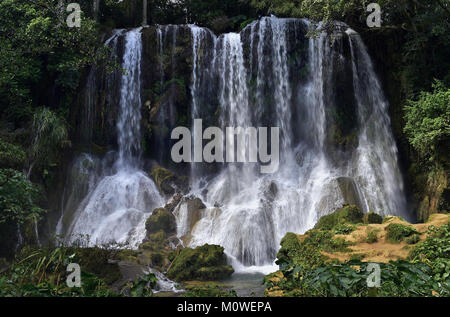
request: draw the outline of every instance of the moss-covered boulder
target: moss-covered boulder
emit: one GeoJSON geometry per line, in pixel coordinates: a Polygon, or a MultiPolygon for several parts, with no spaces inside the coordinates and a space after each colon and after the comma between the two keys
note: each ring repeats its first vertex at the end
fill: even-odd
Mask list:
{"type": "Polygon", "coordinates": [[[354,205],[346,205],[340,209],[330,214],[319,219],[317,223],[314,228],[316,229],[329,230],[333,229],[335,226],[341,223],[350,223],[355,224],[363,222],[363,218],[364,214],[359,208],[354,205]]]}
{"type": "Polygon", "coordinates": [[[160,166],[155,165],[152,170],[151,175],[156,184],[158,188],[164,195],[169,196],[173,195],[176,192],[185,192],[187,188],[187,178],[183,177],[176,176],[173,172],[160,166]]]}
{"type": "Polygon", "coordinates": [[[151,216],[146,220],[145,226],[148,234],[153,234],[162,231],[167,235],[175,234],[176,230],[176,221],[174,215],[170,212],[164,208],[158,208],[153,211],[151,216]]]}
{"type": "Polygon", "coordinates": [[[176,281],[199,280],[218,280],[223,279],[231,275],[235,271],[231,266],[227,264],[226,258],[223,247],[216,245],[210,245],[206,244],[195,249],[189,248],[182,249],[175,257],[167,273],[168,277],[176,281]]]}
{"type": "Polygon", "coordinates": [[[373,212],[368,212],[370,213],[365,214],[363,218],[363,222],[366,224],[381,224],[383,221],[383,217],[378,214],[373,212]]]}

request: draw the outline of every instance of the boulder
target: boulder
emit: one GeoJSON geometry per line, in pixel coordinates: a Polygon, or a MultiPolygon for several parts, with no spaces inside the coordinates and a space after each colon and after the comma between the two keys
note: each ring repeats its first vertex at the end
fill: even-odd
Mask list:
{"type": "Polygon", "coordinates": [[[171,196],[176,192],[186,192],[188,185],[186,177],[181,177],[177,176],[172,172],[160,166],[157,165],[153,167],[151,174],[152,178],[160,191],[162,193],[167,196],[171,196]]]}
{"type": "Polygon", "coordinates": [[[146,222],[145,225],[148,235],[156,233],[159,231],[163,231],[168,236],[176,232],[176,223],[174,215],[170,212],[164,208],[156,208],[146,222]]]}
{"type": "Polygon", "coordinates": [[[344,202],[349,205],[356,205],[360,210],[364,210],[364,206],[361,199],[357,185],[353,178],[347,177],[338,177],[336,180],[338,184],[340,191],[341,191],[344,202]]]}
{"type": "Polygon", "coordinates": [[[363,222],[363,217],[364,215],[357,206],[353,205],[345,205],[341,208],[331,214],[321,217],[313,229],[329,230],[333,229],[337,225],[343,223],[350,223],[354,224],[363,222]]]}
{"type": "Polygon", "coordinates": [[[175,257],[167,273],[168,277],[176,281],[201,280],[218,280],[223,279],[231,275],[235,271],[227,262],[223,247],[216,245],[210,245],[206,244],[195,249],[189,248],[182,249],[175,257]]]}
{"type": "Polygon", "coordinates": [[[196,197],[190,196],[192,197],[185,197],[173,212],[177,220],[178,225],[177,232],[178,234],[186,245],[189,244],[190,238],[190,234],[198,221],[202,218],[206,208],[202,200],[196,197]]]}

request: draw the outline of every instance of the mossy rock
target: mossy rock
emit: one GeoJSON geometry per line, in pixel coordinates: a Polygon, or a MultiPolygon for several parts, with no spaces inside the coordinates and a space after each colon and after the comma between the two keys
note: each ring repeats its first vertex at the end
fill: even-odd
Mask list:
{"type": "Polygon", "coordinates": [[[307,268],[314,268],[325,264],[326,257],[320,253],[320,248],[311,244],[307,239],[300,241],[297,235],[293,233],[287,233],[282,239],[280,243],[281,247],[277,254],[277,259],[276,264],[281,266],[285,263],[292,264],[296,266],[301,265],[307,268]]]}
{"type": "Polygon", "coordinates": [[[155,166],[152,170],[151,175],[156,184],[158,188],[164,195],[169,196],[173,195],[177,190],[185,192],[187,187],[187,178],[183,177],[178,177],[172,172],[160,166],[155,166]]]}
{"type": "Polygon", "coordinates": [[[210,245],[206,244],[195,249],[189,248],[182,249],[175,257],[167,273],[168,277],[176,281],[199,280],[219,280],[230,276],[235,270],[229,265],[227,265],[226,257],[224,253],[224,248],[217,245],[210,245]]]}
{"type": "Polygon", "coordinates": [[[158,208],[153,211],[151,216],[147,219],[145,225],[148,235],[156,233],[162,230],[166,235],[170,235],[176,233],[176,221],[174,215],[170,212],[163,208],[158,208]]]}
{"type": "Polygon", "coordinates": [[[399,243],[405,239],[406,238],[414,234],[418,234],[418,233],[415,229],[410,226],[408,226],[396,223],[392,223],[385,227],[386,233],[386,238],[389,242],[394,243],[399,243]]]}
{"type": "Polygon", "coordinates": [[[362,223],[364,214],[359,209],[359,208],[354,205],[345,205],[344,207],[336,211],[331,214],[321,217],[315,226],[314,229],[328,230],[332,230],[336,225],[343,223],[349,223],[353,224],[362,223]]]}
{"type": "Polygon", "coordinates": [[[367,224],[381,224],[383,221],[383,217],[373,212],[368,212],[370,213],[365,214],[363,218],[363,222],[367,224]]]}

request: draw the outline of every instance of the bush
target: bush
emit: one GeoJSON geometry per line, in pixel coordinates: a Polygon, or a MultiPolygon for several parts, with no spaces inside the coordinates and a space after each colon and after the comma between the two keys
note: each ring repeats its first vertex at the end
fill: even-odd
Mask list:
{"type": "Polygon", "coordinates": [[[366,242],[369,243],[374,243],[378,241],[377,232],[373,230],[367,233],[366,242]]]}
{"type": "Polygon", "coordinates": [[[373,212],[368,212],[370,213],[365,214],[363,219],[364,223],[371,224],[381,224],[383,221],[383,217],[373,212]]]}
{"type": "Polygon", "coordinates": [[[444,87],[442,82],[436,81],[433,85],[434,92],[422,92],[417,101],[409,101],[409,105],[405,106],[405,115],[406,123],[404,129],[412,146],[421,156],[433,158],[434,154],[437,153],[438,147],[445,147],[450,136],[450,89],[444,87]]]}
{"type": "Polygon", "coordinates": [[[0,139],[0,168],[13,168],[18,170],[22,169],[25,163],[26,159],[26,155],[22,148],[18,146],[4,141],[0,139]]]}
{"type": "Polygon", "coordinates": [[[393,243],[398,243],[404,240],[404,238],[411,236],[413,234],[418,234],[418,232],[410,226],[406,226],[401,224],[394,223],[390,223],[385,229],[387,231],[386,238],[389,241],[393,243]]]}
{"type": "Polygon", "coordinates": [[[15,224],[23,224],[27,219],[31,219],[35,217],[39,219],[44,211],[36,204],[41,200],[42,196],[40,188],[34,185],[29,181],[24,173],[11,169],[0,169],[0,223],[11,222],[15,224]],[[24,199],[25,196],[28,199],[24,199]]]}
{"type": "Polygon", "coordinates": [[[420,240],[420,238],[418,234],[412,234],[412,235],[406,238],[405,241],[408,244],[415,244],[419,242],[420,240]]]}
{"type": "Polygon", "coordinates": [[[439,294],[449,296],[450,294],[450,222],[438,228],[434,226],[430,226],[427,233],[429,234],[425,240],[417,244],[411,252],[408,259],[413,262],[420,262],[427,263],[431,268],[433,279],[439,284],[439,294]]]}

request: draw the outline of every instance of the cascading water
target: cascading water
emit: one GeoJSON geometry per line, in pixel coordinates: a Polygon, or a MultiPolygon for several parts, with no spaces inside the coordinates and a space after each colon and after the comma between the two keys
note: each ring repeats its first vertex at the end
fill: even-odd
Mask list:
{"type": "MultiPolygon", "coordinates": [[[[82,236],[88,236],[87,245],[112,243],[117,244],[125,244],[135,248],[145,236],[145,221],[155,207],[162,205],[163,201],[154,183],[140,168],[140,160],[141,150],[140,146],[141,94],[141,58],[142,52],[141,29],[135,29],[124,33],[124,52],[122,66],[126,71],[121,77],[120,104],[117,124],[118,154],[112,153],[104,158],[102,162],[85,153],[75,162],[70,180],[72,184],[71,193],[65,206],[63,215],[58,226],[59,230],[65,233],[67,242],[75,242],[82,236]],[[81,197],[81,203],[77,204],[81,197]]],[[[113,41],[107,40],[117,46],[117,32],[113,41]]]]}
{"type": "MultiPolygon", "coordinates": [[[[176,65],[183,59],[178,56],[177,35],[182,39],[184,28],[190,31],[192,38],[191,120],[198,118],[221,127],[280,127],[280,168],[275,174],[260,174],[257,164],[221,163],[211,168],[202,163],[191,163],[191,193],[201,198],[207,206],[195,224],[190,223],[189,208],[180,206],[175,214],[179,237],[189,235],[186,244],[193,247],[207,243],[223,245],[236,271],[272,269],[279,242],[286,232],[302,233],[313,227],[320,217],[332,212],[346,203],[356,204],[365,212],[374,211],[380,214],[395,214],[408,218],[401,174],[398,167],[396,146],[391,132],[386,102],[368,54],[359,36],[345,25],[337,23],[334,30],[321,32],[317,37],[309,38],[305,35],[315,27],[306,20],[266,17],[252,23],[239,33],[228,33],[217,37],[210,30],[193,25],[183,26],[158,26],[155,30],[157,49],[155,66],[157,70],[154,81],[161,86],[161,94],[169,94],[159,112],[158,122],[169,127],[175,126],[174,115],[178,110],[173,101],[173,88],[166,89],[179,74],[176,65]],[[166,58],[171,58],[171,70],[167,66],[166,58]]],[[[135,248],[145,236],[144,222],[152,210],[164,203],[154,184],[141,169],[140,127],[141,115],[141,60],[144,60],[140,28],[130,31],[118,30],[106,42],[117,57],[123,50],[122,65],[127,74],[115,73],[106,78],[108,104],[114,104],[115,91],[120,91],[117,131],[118,153],[108,153],[102,160],[88,154],[81,154],[73,164],[66,190],[63,215],[58,226],[58,233],[65,233],[69,242],[74,242],[79,234],[90,235],[91,244],[127,242],[135,248]]],[[[170,149],[161,138],[154,138],[161,159],[170,149]]],[[[87,85],[96,85],[94,78],[87,85]]],[[[87,109],[86,114],[96,114],[87,109]]]]}
{"type": "MultiPolygon", "coordinates": [[[[202,118],[202,106],[208,98],[212,100],[212,95],[204,95],[217,78],[215,91],[221,109],[219,123],[223,127],[280,126],[280,167],[277,173],[263,176],[250,164],[226,163],[210,181],[204,183],[199,166],[193,164],[193,193],[203,199],[209,208],[190,232],[189,246],[211,243],[223,245],[236,270],[250,270],[257,266],[259,270],[272,265],[281,238],[289,231],[300,233],[310,229],[320,217],[334,211],[345,203],[357,204],[365,213],[371,210],[381,214],[397,214],[408,218],[401,175],[398,167],[396,147],[389,125],[386,102],[365,48],[359,36],[342,24],[338,24],[332,36],[324,32],[308,40],[304,35],[313,27],[308,21],[296,19],[280,19],[273,17],[254,22],[239,33],[224,34],[217,38],[207,29],[191,26],[193,53],[192,118],[202,118]],[[339,69],[351,70],[353,90],[347,91],[356,107],[357,117],[353,129],[355,135],[348,139],[356,139],[355,146],[344,150],[330,150],[329,139],[336,121],[331,114],[337,109],[339,95],[334,80],[336,76],[351,76],[339,69]],[[351,54],[344,55],[346,47],[350,47],[351,54]]],[[[188,218],[180,214],[177,222],[188,218]]],[[[179,228],[187,227],[179,222],[179,228]]]]}

